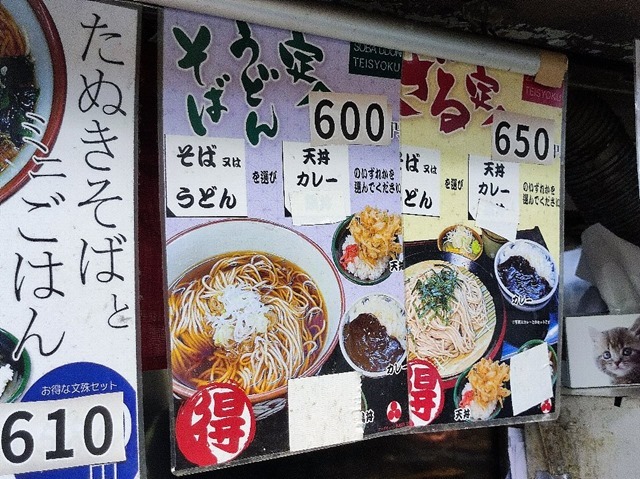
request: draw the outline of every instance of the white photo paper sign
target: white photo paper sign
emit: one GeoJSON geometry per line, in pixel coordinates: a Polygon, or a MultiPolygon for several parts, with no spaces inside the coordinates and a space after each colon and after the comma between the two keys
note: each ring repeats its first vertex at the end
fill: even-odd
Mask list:
{"type": "Polygon", "coordinates": [[[19,113],[6,133],[14,147],[12,155],[1,158],[0,181],[0,283],[6,286],[0,294],[0,364],[2,391],[0,403],[0,427],[3,431],[0,450],[0,471],[26,479],[60,477],[54,470],[65,467],[65,478],[85,478],[105,469],[111,477],[132,478],[139,476],[136,235],[135,226],[136,150],[136,88],[138,9],[78,0],[14,0],[0,4],[8,36],[12,36],[12,52],[0,52],[3,96],[10,104],[1,107],[20,108],[19,113]],[[26,102],[16,103],[16,85],[20,85],[26,102]]]}

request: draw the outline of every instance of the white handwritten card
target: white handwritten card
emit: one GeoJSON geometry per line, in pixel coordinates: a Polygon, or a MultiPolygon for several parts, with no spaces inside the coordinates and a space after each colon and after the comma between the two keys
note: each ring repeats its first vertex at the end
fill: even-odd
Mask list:
{"type": "Polygon", "coordinates": [[[166,206],[174,216],[197,217],[239,217],[247,216],[247,200],[245,146],[243,139],[216,138],[193,136],[166,135],[165,140],[166,188],[166,206]]]}
{"type": "Polygon", "coordinates": [[[404,145],[401,152],[402,168],[402,198],[403,202],[402,209],[403,214],[409,214],[436,217],[440,216],[441,201],[440,197],[441,175],[440,152],[436,150],[409,146],[404,145]]]}
{"type": "Polygon", "coordinates": [[[469,155],[469,213],[473,218],[477,218],[477,210],[480,199],[485,200],[512,211],[517,218],[519,214],[519,179],[520,165],[516,163],[493,161],[491,158],[473,155],[469,155]]]}
{"type": "Polygon", "coordinates": [[[306,143],[294,142],[283,142],[283,163],[285,206],[293,216],[295,224],[321,224],[337,222],[347,217],[350,213],[349,178],[349,160],[348,145],[337,145],[314,147],[306,143]],[[333,198],[326,202],[327,197],[333,198]]]}

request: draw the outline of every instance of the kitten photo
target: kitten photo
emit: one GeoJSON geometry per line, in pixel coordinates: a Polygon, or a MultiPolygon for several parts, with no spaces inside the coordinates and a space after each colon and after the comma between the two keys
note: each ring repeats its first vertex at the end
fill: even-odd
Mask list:
{"type": "Polygon", "coordinates": [[[638,317],[630,328],[616,327],[603,331],[598,331],[590,326],[589,333],[593,341],[596,365],[598,369],[611,377],[611,384],[616,385],[633,384],[640,383],[640,317],[638,317]]]}

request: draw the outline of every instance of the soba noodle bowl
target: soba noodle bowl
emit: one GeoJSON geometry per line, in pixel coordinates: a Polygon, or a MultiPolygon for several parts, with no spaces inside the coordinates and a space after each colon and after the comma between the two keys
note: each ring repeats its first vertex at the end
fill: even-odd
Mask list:
{"type": "Polygon", "coordinates": [[[249,395],[267,392],[287,384],[287,380],[301,375],[313,364],[326,338],[326,307],[321,292],[308,274],[292,263],[277,256],[262,252],[244,251],[217,256],[190,270],[169,290],[169,306],[171,337],[171,358],[173,373],[177,379],[194,389],[212,382],[235,382],[249,395]]]}
{"type": "Polygon", "coordinates": [[[28,43],[21,30],[7,9],[0,4],[0,173],[8,169],[29,137],[34,133],[23,125],[30,122],[29,116],[34,110],[40,91],[36,84],[34,61],[29,52],[28,43]]]}
{"type": "Polygon", "coordinates": [[[478,280],[470,273],[466,274],[452,265],[438,263],[425,271],[409,278],[405,285],[409,351],[410,357],[429,358],[438,365],[474,351],[478,334],[486,326],[488,313],[484,295],[478,280]]]}

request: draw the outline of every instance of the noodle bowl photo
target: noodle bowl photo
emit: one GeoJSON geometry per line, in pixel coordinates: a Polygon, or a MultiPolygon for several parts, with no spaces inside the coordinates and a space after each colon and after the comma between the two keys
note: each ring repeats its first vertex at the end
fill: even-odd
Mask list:
{"type": "Polygon", "coordinates": [[[198,388],[214,382],[231,382],[243,389],[254,403],[284,396],[289,379],[316,374],[336,345],[338,327],[344,307],[343,293],[335,269],[326,255],[309,239],[294,231],[265,221],[249,220],[226,220],[197,227],[182,233],[170,240],[167,247],[168,301],[174,393],[183,398],[193,395],[198,388]]]}
{"type": "Polygon", "coordinates": [[[65,107],[66,89],[66,70],[63,50],[58,33],[46,7],[40,0],[12,0],[0,2],[0,202],[6,200],[29,180],[29,173],[39,168],[32,156],[46,156],[53,147],[60,128],[65,107]]]}
{"type": "Polygon", "coordinates": [[[491,293],[479,278],[466,268],[446,261],[428,260],[413,265],[406,269],[405,279],[406,312],[407,318],[409,359],[427,359],[435,365],[443,379],[455,377],[472,365],[486,353],[492,342],[496,328],[496,309],[491,293]]]}

